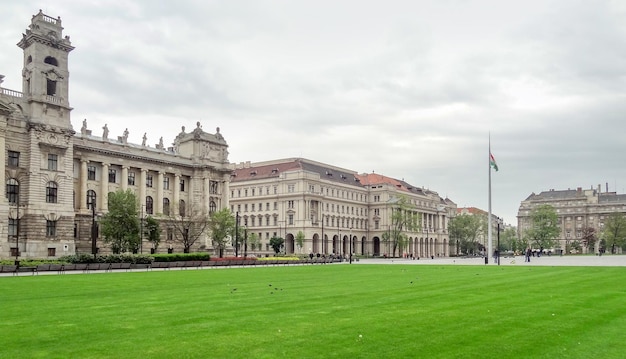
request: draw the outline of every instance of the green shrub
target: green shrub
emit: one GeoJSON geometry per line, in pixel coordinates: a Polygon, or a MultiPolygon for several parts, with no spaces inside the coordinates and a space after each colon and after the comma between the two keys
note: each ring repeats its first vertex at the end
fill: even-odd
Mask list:
{"type": "Polygon", "coordinates": [[[195,253],[183,253],[161,254],[155,254],[151,255],[155,262],[166,262],[187,261],[206,261],[210,260],[210,254],[201,252],[197,252],[195,253]]]}

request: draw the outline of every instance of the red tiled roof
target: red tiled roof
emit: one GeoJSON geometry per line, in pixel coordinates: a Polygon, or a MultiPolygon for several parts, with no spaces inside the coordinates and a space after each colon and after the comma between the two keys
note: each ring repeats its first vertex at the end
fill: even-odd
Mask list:
{"type": "Polygon", "coordinates": [[[274,163],[265,165],[242,168],[235,169],[232,173],[231,181],[235,182],[248,180],[255,178],[266,178],[279,177],[282,172],[299,169],[301,169],[301,163],[297,160],[289,160],[291,161],[280,163],[274,163]]]}

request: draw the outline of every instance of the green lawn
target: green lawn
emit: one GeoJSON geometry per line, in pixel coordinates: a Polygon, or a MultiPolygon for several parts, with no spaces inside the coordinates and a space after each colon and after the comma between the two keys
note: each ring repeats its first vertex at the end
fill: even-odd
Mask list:
{"type": "Polygon", "coordinates": [[[626,269],[619,267],[563,267],[364,265],[360,264],[163,271],[7,277],[1,277],[0,358],[623,358],[626,350],[622,346],[626,325],[626,269]]]}

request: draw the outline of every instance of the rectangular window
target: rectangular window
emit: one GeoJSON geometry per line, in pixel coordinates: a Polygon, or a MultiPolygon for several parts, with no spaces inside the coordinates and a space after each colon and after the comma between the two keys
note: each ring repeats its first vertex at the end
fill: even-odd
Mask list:
{"type": "Polygon", "coordinates": [[[56,81],[54,81],[50,79],[46,79],[47,81],[47,92],[46,94],[50,96],[55,96],[56,94],[56,81]]]}
{"type": "Polygon", "coordinates": [[[183,192],[185,191],[185,181],[186,180],[182,179],[180,181],[180,191],[183,192]]]}
{"type": "Polygon", "coordinates": [[[17,228],[19,224],[19,220],[17,219],[8,218],[8,235],[11,236],[17,236],[17,228]]]}
{"type": "Polygon", "coordinates": [[[56,255],[56,248],[49,248],[47,249],[48,255],[48,257],[55,257],[56,255]]]}
{"type": "Polygon", "coordinates": [[[57,203],[57,192],[58,188],[55,182],[49,182],[47,187],[46,188],[46,202],[49,203],[57,203]]]}
{"type": "Polygon", "coordinates": [[[218,194],[218,182],[216,181],[210,181],[210,194],[218,194]]]}
{"type": "Polygon", "coordinates": [[[293,200],[289,200],[288,203],[288,207],[289,209],[293,209],[294,207],[294,202],[293,200]]]}
{"type": "Polygon", "coordinates": [[[151,188],[153,185],[153,176],[151,175],[147,175],[146,178],[146,187],[147,187],[151,188]]]}
{"type": "Polygon", "coordinates": [[[294,223],[294,218],[293,214],[289,214],[288,217],[288,223],[289,225],[293,225],[294,223]]]}
{"type": "Polygon", "coordinates": [[[19,167],[19,160],[20,152],[12,151],[8,151],[8,166],[11,167],[19,167]]]}
{"type": "Polygon", "coordinates": [[[48,237],[52,237],[56,236],[56,221],[47,220],[46,223],[46,236],[48,237]]]}
{"type": "Polygon", "coordinates": [[[108,182],[111,183],[116,183],[116,170],[114,169],[109,169],[108,176],[108,182]]]}
{"type": "Polygon", "coordinates": [[[48,154],[48,170],[52,170],[55,171],[57,170],[58,160],[58,156],[55,154],[48,154]]]}
{"type": "Polygon", "coordinates": [[[172,241],[173,239],[173,228],[167,228],[167,232],[166,237],[168,241],[172,241]]]}
{"type": "Polygon", "coordinates": [[[163,189],[165,190],[169,190],[170,188],[170,178],[166,176],[165,176],[163,180],[163,189]]]}
{"type": "Polygon", "coordinates": [[[295,185],[291,184],[293,185],[288,185],[288,191],[289,193],[293,193],[295,190],[295,185]]]}
{"type": "Polygon", "coordinates": [[[129,172],[127,182],[128,180],[128,185],[134,186],[135,184],[135,172],[129,172]]]}
{"type": "Polygon", "coordinates": [[[255,210],[255,204],[251,204],[251,211],[254,212],[255,210]]]}
{"type": "Polygon", "coordinates": [[[18,199],[19,191],[19,186],[18,182],[14,179],[10,179],[7,181],[6,188],[6,196],[9,203],[17,203],[18,199]]]}
{"type": "Polygon", "coordinates": [[[95,180],[96,178],[96,167],[92,165],[88,165],[87,169],[88,171],[88,180],[95,180]]]}

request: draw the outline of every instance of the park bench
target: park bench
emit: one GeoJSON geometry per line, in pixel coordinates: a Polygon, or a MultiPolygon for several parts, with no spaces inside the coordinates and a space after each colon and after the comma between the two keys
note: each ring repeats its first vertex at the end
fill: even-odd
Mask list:
{"type": "Polygon", "coordinates": [[[0,273],[12,273],[15,275],[17,275],[17,266],[15,265],[4,265],[0,266],[0,273]]]}

